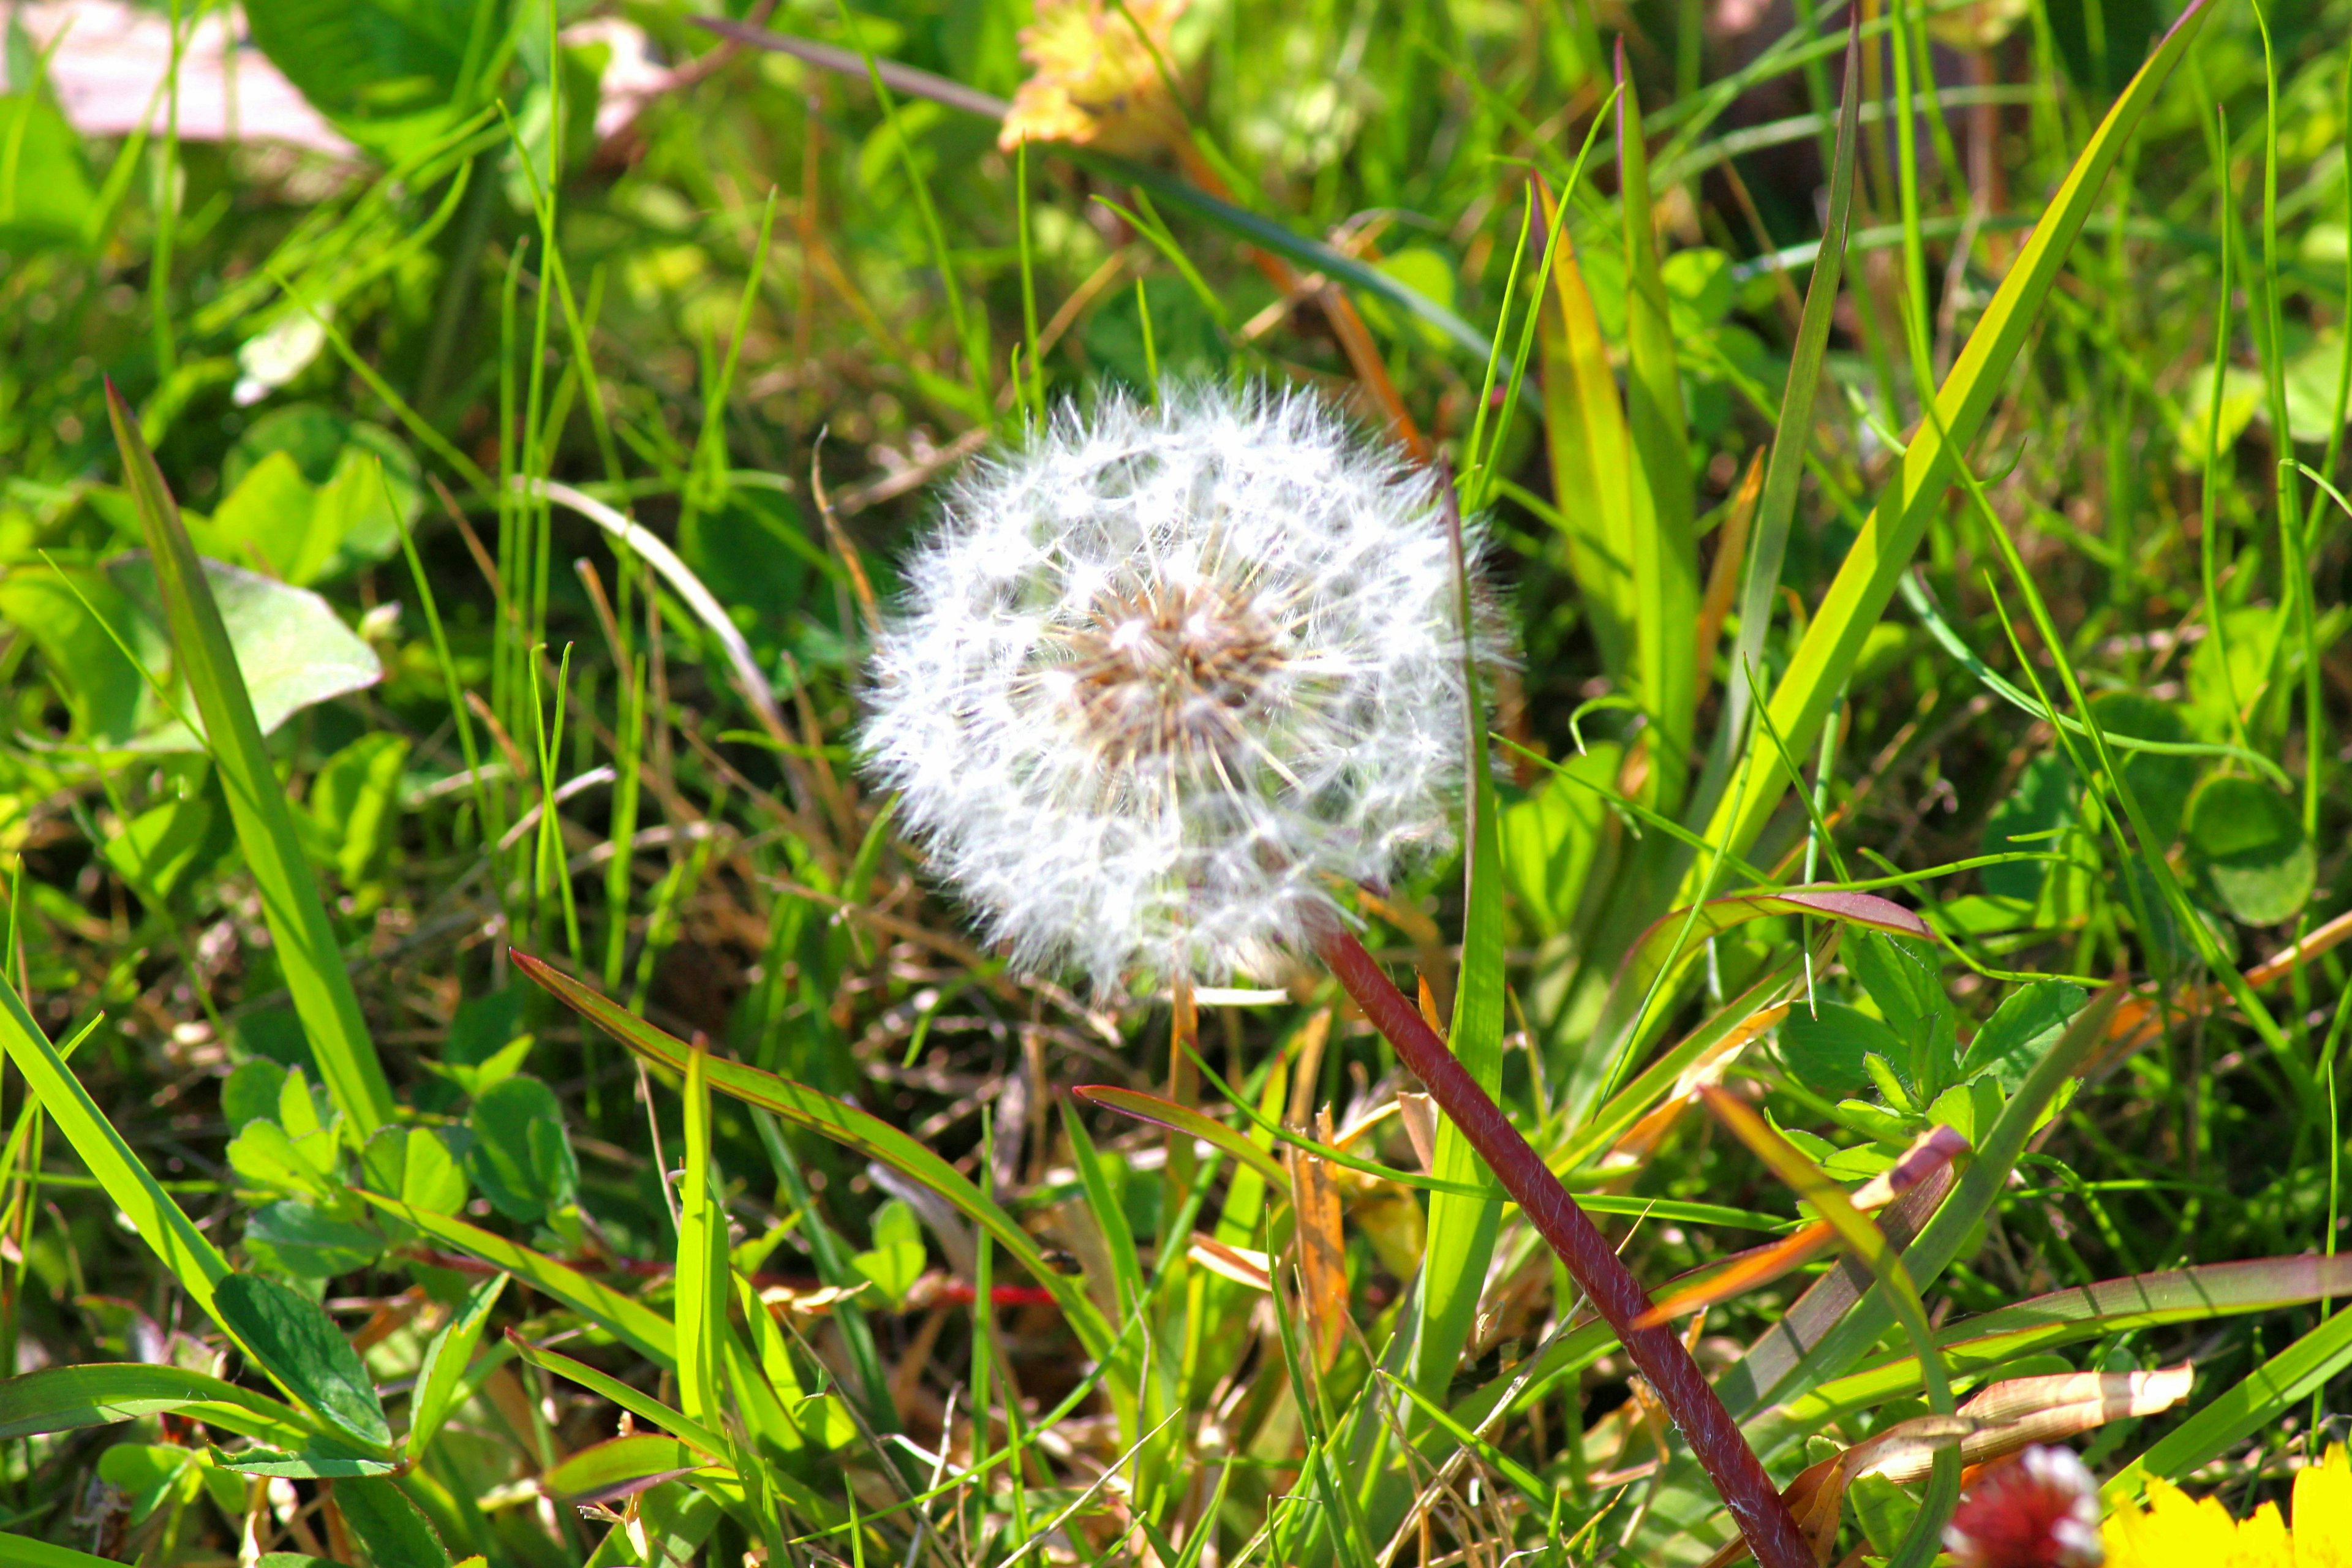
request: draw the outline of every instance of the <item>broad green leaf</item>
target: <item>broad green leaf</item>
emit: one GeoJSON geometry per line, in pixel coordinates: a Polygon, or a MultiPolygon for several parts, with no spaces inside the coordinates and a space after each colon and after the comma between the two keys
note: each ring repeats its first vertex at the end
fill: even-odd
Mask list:
{"type": "MultiPolygon", "coordinates": [[[[404,445],[380,426],[339,416],[315,404],[297,404],[271,410],[242,435],[222,466],[226,496],[209,520],[187,519],[192,536],[204,553],[304,587],[390,555],[398,546],[399,528],[417,517],[420,484],[417,464],[404,445]]],[[[317,345],[324,337],[307,315],[296,315],[289,322],[317,345]]]]}
{"type": "Polygon", "coordinates": [[[362,1168],[368,1188],[422,1210],[443,1215],[454,1214],[463,1205],[469,1190],[464,1168],[450,1149],[448,1141],[456,1130],[390,1126],[379,1129],[362,1151],[362,1168]]]}
{"type": "Polygon", "coordinates": [[[450,1558],[422,1512],[389,1480],[352,1480],[335,1483],[335,1505],[376,1568],[446,1568],[450,1558]]]}
{"type": "Polygon", "coordinates": [[[1864,1057],[1874,1052],[1890,1062],[1903,1059],[1904,1046],[1884,1022],[1845,1004],[1822,1000],[1810,1010],[1800,997],[1780,1026],[1780,1049],[1784,1065],[1800,1083],[1826,1098],[1840,1098],[1855,1092],[1868,1082],[1864,1057]]]}
{"type": "Polygon", "coordinates": [[[203,1407],[206,1422],[275,1444],[301,1444],[310,1434],[306,1417],[279,1401],[205,1373],[173,1366],[138,1363],[111,1363],[54,1367],[0,1380],[0,1440],[130,1421],[163,1413],[203,1407]]]}
{"type": "Polygon", "coordinates": [[[1990,1070],[2004,1093],[2013,1093],[2063,1031],[2067,1022],[2084,1004],[2085,993],[2076,985],[2060,981],[2039,981],[2012,990],[1969,1043],[1960,1067],[1963,1078],[1990,1070]]]}
{"type": "MultiPolygon", "coordinates": [[[[1520,910],[1539,936],[1566,931],[1574,916],[1601,840],[1607,808],[1601,795],[1558,779],[1547,779],[1535,795],[1503,808],[1500,829],[1504,875],[1520,910]]],[[[1604,742],[1562,764],[1567,772],[1612,790],[1622,758],[1622,747],[1604,742]]]]}
{"type": "Polygon", "coordinates": [[[891,1199],[877,1211],[873,1226],[875,1247],[854,1255],[852,1264],[873,1285],[891,1310],[898,1310],[924,1271],[928,1257],[914,1212],[899,1200],[891,1199]]]}
{"type": "Polygon", "coordinates": [[[29,1088],[120,1214],[153,1250],[170,1276],[201,1310],[237,1334],[215,1309],[215,1288],[231,1274],[226,1259],[147,1170],[104,1112],[94,1103],[27,1011],[4,973],[0,974],[0,1043],[29,1088]]]}
{"type": "Polygon", "coordinates": [[[308,805],[310,816],[335,847],[333,865],[347,890],[369,881],[393,836],[398,807],[398,790],[410,747],[404,737],[380,732],[363,736],[328,759],[313,779],[308,805]]]}
{"type": "Polygon", "coordinates": [[[73,702],[75,735],[104,749],[121,748],[165,721],[164,710],[141,677],[140,665],[160,676],[171,667],[168,637],[102,567],[16,564],[0,578],[0,616],[29,637],[73,702]],[[128,645],[137,662],[121,651],[114,636],[128,645]]]}
{"type": "Polygon", "coordinates": [[[7,154],[0,163],[0,246],[26,251],[45,247],[82,248],[89,243],[99,210],[98,193],[83,158],[82,139],[56,107],[27,91],[0,95],[0,146],[7,154]]]}
{"type": "MultiPolygon", "coordinates": [[[[1804,755],[1843,688],[1868,637],[1954,479],[1955,443],[1963,448],[1974,441],[2003,388],[2106,176],[2209,14],[2211,0],[2193,0],[2106,114],[2040,217],[1958,355],[1937,395],[1937,416],[1915,432],[1900,461],[1899,474],[1873,510],[1812,616],[1769,705],[1774,726],[1793,754],[1804,755]]],[[[1758,734],[1740,782],[1725,794],[1709,822],[1706,838],[1738,855],[1752,846],[1789,784],[1770,737],[1758,734]]],[[[1704,857],[1685,880],[1686,898],[1706,872],[1704,857]]]]}
{"type": "MultiPolygon", "coordinates": [[[[205,587],[215,604],[260,734],[271,733],[302,708],[374,685],[383,677],[378,657],[319,595],[236,565],[198,557],[205,587]]],[[[134,551],[108,563],[105,572],[143,619],[159,627],[171,623],[150,553],[134,551]]],[[[185,724],[159,712],[156,721],[121,742],[125,749],[146,752],[194,751],[205,744],[185,724]]],[[[169,679],[181,712],[192,713],[206,727],[213,722],[199,693],[192,702],[190,684],[195,670],[184,658],[163,667],[150,663],[150,672],[169,679]]]]}
{"type": "Polygon", "coordinates": [[[410,1404],[410,1426],[403,1448],[412,1465],[419,1461],[450,1413],[459,1384],[468,1368],[490,1315],[509,1277],[499,1272],[474,1287],[427,1346],[415,1375],[410,1404]]]}
{"type": "Polygon", "coordinates": [[[1846,950],[1846,963],[1905,1049],[1887,1060],[1904,1070],[1909,1085],[1921,1099],[1931,1099],[1949,1082],[1959,1058],[1955,1018],[1940,978],[1940,951],[1928,944],[1897,939],[1877,931],[1864,930],[1846,950]]]}
{"type": "Polygon", "coordinates": [[[337,1184],[333,1176],[332,1144],[320,1133],[310,1134],[306,1144],[298,1142],[276,1121],[261,1116],[249,1121],[225,1151],[231,1169],[247,1180],[262,1186],[307,1194],[323,1200],[331,1196],[337,1184]]]}
{"type": "MultiPolygon", "coordinates": [[[[898,1130],[852,1105],[742,1064],[716,1059],[708,1064],[711,1087],[897,1169],[928,1187],[980,1226],[1054,1297],[1080,1342],[1094,1354],[1106,1350],[1113,1340],[1108,1325],[1080,1283],[1051,1268],[1024,1227],[947,1162],[898,1130]]],[[[530,955],[516,951],[511,957],[528,977],[639,1055],[682,1076],[692,1049],[530,955]]]]}
{"type": "Polygon", "coordinates": [[[462,118],[485,80],[489,51],[504,42],[510,7],[501,3],[477,5],[468,0],[255,0],[245,13],[254,41],[312,106],[352,141],[387,159],[398,159],[426,145],[462,118]]]}
{"type": "Polygon", "coordinates": [[[184,1447],[122,1442],[102,1452],[96,1468],[98,1478],[121,1493],[132,1526],[142,1525],[184,1477],[196,1454],[184,1447]]]}
{"type": "MultiPolygon", "coordinates": [[[[120,394],[109,385],[109,409],[131,492],[138,505],[176,658],[203,721],[288,987],[328,1087],[362,1140],[392,1115],[391,1091],[359,1009],[339,943],[294,827],[292,813],[263,743],[256,703],[243,679],[222,607],[179,519],[172,497],[120,394]]],[[[302,592],[257,579],[281,596],[302,592]]],[[[321,658],[317,637],[310,641],[309,658],[321,658]]]]}
{"type": "Polygon", "coordinates": [[[218,1282],[215,1300],[221,1318],[244,1344],[251,1357],[305,1406],[369,1448],[379,1451],[390,1447],[391,1433],[373,1384],[357,1353],[320,1306],[281,1285],[249,1274],[235,1274],[218,1282]]]}
{"type": "Polygon", "coordinates": [[[578,1164],[563,1125],[562,1108],[551,1090],[540,1079],[520,1073],[490,1087],[477,1100],[467,1120],[475,1140],[467,1156],[467,1169],[474,1183],[503,1215],[531,1225],[573,1201],[578,1185],[578,1164]]]}
{"type": "Polygon", "coordinates": [[[2316,883],[2316,858],[2293,803],[2262,781],[2233,774],[2213,777],[2199,789],[2189,806],[2187,837],[2192,861],[2215,898],[2234,918],[2250,925],[2273,925],[2291,920],[2308,901],[2316,883]]]}
{"type": "Polygon", "coordinates": [[[104,857],[135,889],[175,905],[181,893],[210,872],[236,843],[225,800],[206,772],[203,785],[137,815],[101,847],[104,857]]]}
{"type": "Polygon", "coordinates": [[[281,1199],[253,1211],[243,1236],[244,1249],[257,1264],[275,1272],[301,1279],[326,1279],[368,1267],[383,1252],[383,1237],[370,1227],[338,1219],[310,1203],[281,1199]]]}
{"type": "MultiPolygon", "coordinates": [[[[2160,851],[2168,848],[2179,835],[2189,798],[2198,781],[2200,764],[2195,757],[2167,752],[2126,752],[2120,765],[2124,779],[2137,798],[2159,842],[2151,847],[2160,851]]],[[[2189,743],[2194,738],[2179,707],[2134,692],[2106,692],[2092,700],[2092,718],[2102,731],[2174,744],[2189,743]]]]}
{"type": "MultiPolygon", "coordinates": [[[[2063,755],[2051,751],[2033,757],[2021,772],[2012,791],[1988,814],[1981,845],[1984,854],[2057,852],[2063,844],[2063,832],[2075,819],[2075,779],[2063,755]]],[[[1988,895],[2032,903],[2039,900],[2048,881],[2063,868],[2045,860],[2017,860],[1982,867],[1977,876],[1988,895]]]]}
{"type": "Polygon", "coordinates": [[[437,1215],[373,1193],[357,1189],[355,1195],[441,1244],[457,1249],[506,1272],[587,1318],[664,1368],[674,1369],[676,1349],[672,1323],[629,1297],[538,1252],[455,1217],[437,1215]]]}

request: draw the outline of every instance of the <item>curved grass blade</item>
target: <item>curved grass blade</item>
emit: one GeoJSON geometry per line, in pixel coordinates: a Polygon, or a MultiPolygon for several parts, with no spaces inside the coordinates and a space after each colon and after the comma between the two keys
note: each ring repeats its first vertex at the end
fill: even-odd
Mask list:
{"type": "Polygon", "coordinates": [[[2150,1447],[2102,1488],[2102,1500],[2109,1508],[2140,1494],[2150,1478],[2176,1479],[2262,1429],[2271,1428],[2284,1412],[2307,1399],[2352,1362],[2352,1308],[2340,1310],[2150,1447]]]}
{"type": "MultiPolygon", "coordinates": [[[[1882,496],[1845,557],[1770,701],[1771,717],[1787,747],[1801,754],[1811,744],[1952,481],[1955,455],[1975,438],[1996,401],[2109,171],[2211,9],[2212,0],[2192,0],[2110,110],[2043,213],[1937,395],[1937,418],[1920,430],[1904,453],[1899,476],[1882,496]]],[[[1710,820],[1707,837],[1738,854],[1753,843],[1789,784],[1785,772],[1772,765],[1769,739],[1759,734],[1748,742],[1753,765],[1718,804],[1710,820]]],[[[1701,871],[1685,878],[1685,894],[1701,871]]]]}
{"type": "Polygon", "coordinates": [[[125,468],[125,480],[142,521],[175,654],[203,722],[206,745],[226,793],[239,843],[258,889],[288,989],[328,1090],[360,1142],[392,1117],[391,1090],[366,1026],[311,868],[301,848],[283,787],[271,763],[226,630],[189,535],[134,416],[110,381],[107,404],[125,468]]]}
{"type": "Polygon", "coordinates": [[[711,1458],[714,1462],[725,1462],[729,1450],[724,1439],[704,1425],[584,1363],[535,1344],[510,1328],[505,1339],[526,1363],[572,1382],[608,1400],[633,1415],[684,1441],[711,1458]]]}
{"type": "Polygon", "coordinates": [[[418,1463],[452,1407],[457,1387],[470,1363],[489,1316],[509,1276],[500,1273],[475,1287],[429,1344],[415,1376],[410,1405],[410,1427],[403,1447],[411,1464],[418,1463]]]}
{"type": "MultiPolygon", "coordinates": [[[[1849,31],[1835,151],[1820,253],[1808,285],[1753,529],[1751,548],[1740,597],[1740,634],[1731,659],[1722,733],[1735,739],[1746,732],[1748,711],[1755,697],[1748,673],[1765,668],[1764,645],[1783,563],[1831,328],[1834,316],[1850,217],[1858,139],[1862,75],[1859,66],[1861,9],[1856,7],[1849,31]]],[[[1731,760],[1727,745],[1709,771],[1727,770],[1731,760]]],[[[1721,783],[1701,790],[1700,800],[1710,807],[1721,783]]]]}
{"type": "Polygon", "coordinates": [[[1070,1091],[1082,1102],[1100,1106],[1201,1141],[1228,1154],[1274,1185],[1285,1184],[1289,1179],[1281,1163],[1237,1131],[1196,1110],[1159,1095],[1108,1085],[1080,1085],[1070,1091]]]}
{"type": "MultiPolygon", "coordinates": [[[[1091,1355],[1105,1352],[1113,1339],[1108,1322],[1079,1283],[1052,1269],[1026,1231],[950,1163],[890,1125],[855,1107],[757,1068],[725,1060],[711,1060],[708,1067],[710,1087],[903,1172],[933,1191],[982,1227],[1051,1293],[1091,1355]]],[[[690,1047],[530,954],[510,949],[511,956],[526,975],[584,1017],[647,1059],[684,1076],[691,1055],[690,1047]]]]}
{"type": "Polygon", "coordinates": [[[222,1322],[214,1302],[216,1285],[232,1272],[226,1258],[143,1165],[121,1133],[89,1097],[0,971],[0,1046],[24,1076],[26,1083],[119,1211],[150,1247],[180,1288],[215,1323],[222,1322]]]}
{"type": "Polygon", "coordinates": [[[676,1332],[670,1321],[632,1299],[551,1258],[465,1221],[415,1208],[398,1200],[354,1188],[354,1194],[424,1233],[427,1237],[511,1275],[581,1314],[667,1370],[676,1370],[676,1332]]]}
{"type": "Polygon", "coordinates": [[[278,1447],[299,1447],[314,1440],[315,1429],[291,1405],[205,1373],[171,1365],[137,1363],[110,1363],[52,1367],[0,1381],[0,1441],[117,1423],[164,1413],[192,1414],[205,1422],[278,1447]]]}

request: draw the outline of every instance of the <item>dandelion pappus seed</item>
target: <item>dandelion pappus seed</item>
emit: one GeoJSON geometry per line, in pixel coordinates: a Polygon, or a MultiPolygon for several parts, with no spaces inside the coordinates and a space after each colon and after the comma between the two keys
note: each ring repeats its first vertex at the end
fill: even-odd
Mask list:
{"type": "MultiPolygon", "coordinates": [[[[986,462],[953,493],[938,529],[908,565],[906,600],[877,644],[865,754],[946,878],[1024,963],[1082,969],[1106,993],[1139,971],[1181,970],[1203,982],[1274,971],[1329,906],[1328,882],[1385,880],[1412,858],[1443,850],[1461,779],[1465,705],[1459,579],[1438,480],[1365,441],[1309,396],[1171,388],[1152,408],[1114,396],[1086,416],[1066,411],[1028,447],[986,462]]],[[[1499,656],[1484,616],[1475,632],[1480,658],[1499,656]]]]}

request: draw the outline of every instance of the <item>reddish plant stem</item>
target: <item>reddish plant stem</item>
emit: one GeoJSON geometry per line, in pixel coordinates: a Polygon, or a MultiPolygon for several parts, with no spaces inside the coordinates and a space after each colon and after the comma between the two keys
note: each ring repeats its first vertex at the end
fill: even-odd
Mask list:
{"type": "Polygon", "coordinates": [[[1647,1293],[1538,1155],[1356,938],[1333,926],[1318,938],[1318,950],[1341,984],[1489,1168],[1611,1326],[1722,1496],[1761,1568],[1818,1568],[1814,1553],[1757,1456],[1676,1334],[1668,1326],[1634,1327],[1652,1305],[1647,1293]]]}

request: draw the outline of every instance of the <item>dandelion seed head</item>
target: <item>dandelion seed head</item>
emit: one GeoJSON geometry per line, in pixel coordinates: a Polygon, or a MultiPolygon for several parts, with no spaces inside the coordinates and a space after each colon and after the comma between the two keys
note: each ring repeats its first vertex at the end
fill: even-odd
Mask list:
{"type": "MultiPolygon", "coordinates": [[[[1446,846],[1464,759],[1465,679],[1458,577],[1437,479],[1406,468],[1309,396],[1198,389],[1167,392],[1155,408],[1114,396],[1087,415],[1065,412],[1031,445],[975,468],[908,566],[907,599],[876,647],[872,715],[860,738],[871,772],[902,795],[901,816],[929,846],[934,866],[1024,965],[1083,970],[1104,993],[1138,973],[1179,972],[1205,982],[1276,973],[1329,907],[1331,882],[1381,882],[1446,846]]],[[[1479,617],[1476,654],[1495,658],[1499,644],[1479,617]]]]}

